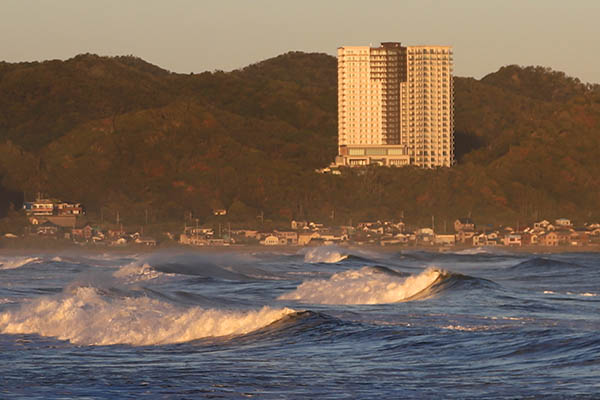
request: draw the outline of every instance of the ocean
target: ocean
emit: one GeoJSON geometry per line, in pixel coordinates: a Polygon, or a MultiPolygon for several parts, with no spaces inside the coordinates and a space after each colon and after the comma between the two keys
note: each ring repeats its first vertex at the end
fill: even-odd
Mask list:
{"type": "Polygon", "coordinates": [[[222,398],[292,399],[589,398],[600,398],[600,253],[530,254],[483,248],[451,253],[403,250],[327,247],[296,249],[161,250],[145,253],[72,251],[0,253],[0,399],[126,399],[149,398],[169,399],[222,398]]]}

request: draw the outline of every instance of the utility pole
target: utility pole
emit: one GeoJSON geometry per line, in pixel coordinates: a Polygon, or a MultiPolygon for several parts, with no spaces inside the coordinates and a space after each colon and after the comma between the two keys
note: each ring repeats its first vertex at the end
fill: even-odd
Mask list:
{"type": "Polygon", "coordinates": [[[432,230],[435,234],[435,218],[433,214],[432,217],[432,230]]]}

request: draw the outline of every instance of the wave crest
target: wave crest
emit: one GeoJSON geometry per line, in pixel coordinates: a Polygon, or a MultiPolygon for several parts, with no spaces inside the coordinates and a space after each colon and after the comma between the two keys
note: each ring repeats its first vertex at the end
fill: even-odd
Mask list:
{"type": "Polygon", "coordinates": [[[542,257],[533,257],[517,264],[509,268],[510,270],[519,271],[528,271],[545,272],[558,271],[578,268],[582,268],[582,266],[578,264],[566,261],[563,261],[555,259],[542,257]]]}
{"type": "Polygon", "coordinates": [[[266,306],[258,310],[244,311],[217,309],[207,309],[198,307],[182,308],[166,302],[146,297],[119,297],[113,298],[105,296],[93,287],[79,287],[71,293],[58,296],[40,298],[27,303],[17,310],[0,313],[0,332],[6,334],[36,334],[53,337],[80,345],[101,345],[130,344],[135,346],[180,343],[205,338],[238,335],[243,335],[264,327],[296,311],[289,308],[274,309],[266,306]]]}
{"type": "Polygon", "coordinates": [[[337,273],[327,280],[312,280],[303,283],[296,289],[279,297],[280,300],[294,300],[319,304],[379,304],[399,302],[408,300],[432,285],[447,273],[437,268],[429,268],[417,275],[403,277],[385,273],[373,267],[364,267],[359,270],[353,270],[337,273]]]}
{"type": "Polygon", "coordinates": [[[38,263],[41,261],[38,257],[15,257],[17,258],[0,260],[0,269],[14,269],[22,267],[29,264],[38,263]]]}
{"type": "Polygon", "coordinates": [[[304,255],[304,262],[309,263],[337,263],[349,257],[349,255],[340,249],[336,247],[316,247],[308,250],[304,255]]]}
{"type": "Polygon", "coordinates": [[[121,268],[113,273],[113,277],[123,279],[129,283],[151,280],[158,278],[165,274],[155,270],[152,266],[147,263],[140,264],[136,262],[133,262],[121,268]]]}

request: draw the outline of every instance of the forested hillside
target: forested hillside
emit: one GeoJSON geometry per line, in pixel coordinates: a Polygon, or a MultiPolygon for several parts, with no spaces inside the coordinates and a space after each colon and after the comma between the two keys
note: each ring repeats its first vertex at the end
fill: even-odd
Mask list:
{"type": "Polygon", "coordinates": [[[509,66],[481,79],[455,78],[455,118],[457,166],[450,169],[378,168],[345,171],[341,176],[323,175],[313,171],[329,164],[336,154],[337,128],[337,70],[334,56],[292,52],[228,73],[220,71],[189,75],[173,74],[134,57],[105,57],[81,55],[69,60],[0,65],[0,194],[5,197],[0,214],[5,214],[9,202],[18,203],[22,192],[28,199],[38,192],[86,204],[89,217],[119,213],[125,223],[141,223],[149,211],[151,221],[179,221],[191,213],[202,220],[209,219],[213,208],[228,208],[227,222],[255,222],[259,213],[274,221],[304,218],[342,223],[367,219],[404,217],[409,223],[452,219],[470,213],[480,223],[508,223],[566,216],[579,220],[600,219],[600,165],[597,154],[600,147],[600,89],[546,68],[509,66]]]}

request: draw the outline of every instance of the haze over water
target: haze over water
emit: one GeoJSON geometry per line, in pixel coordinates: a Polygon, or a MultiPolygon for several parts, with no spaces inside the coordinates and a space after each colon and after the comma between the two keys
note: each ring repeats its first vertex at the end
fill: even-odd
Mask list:
{"type": "Polygon", "coordinates": [[[4,358],[0,368],[0,398],[138,398],[142,396],[165,398],[445,398],[595,397],[600,390],[599,254],[587,253],[539,255],[480,249],[461,253],[395,252],[327,247],[300,250],[264,251],[165,251],[147,254],[39,253],[0,255],[0,351],[4,358]]]}

